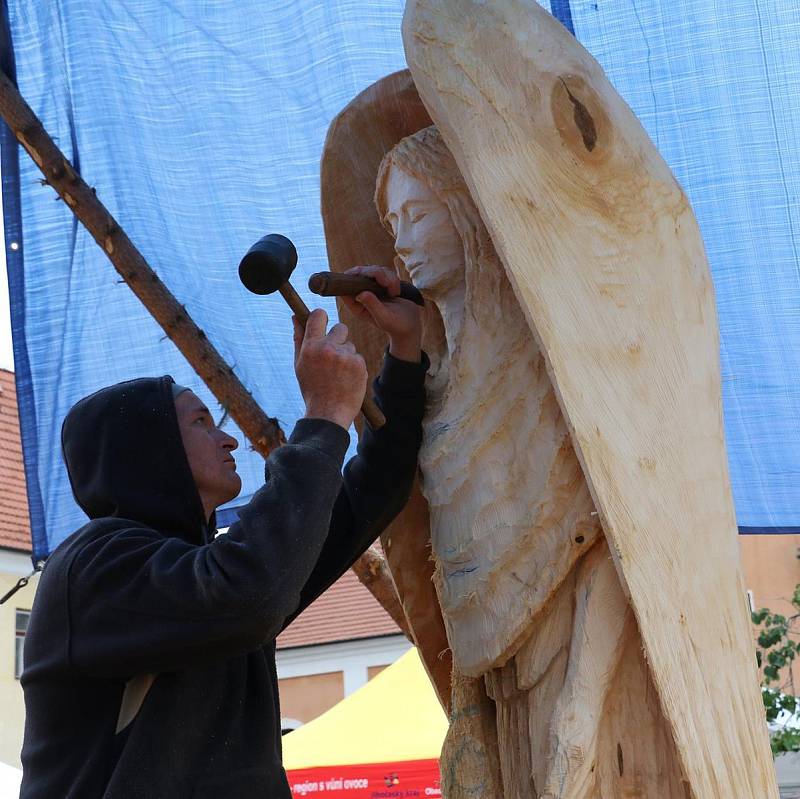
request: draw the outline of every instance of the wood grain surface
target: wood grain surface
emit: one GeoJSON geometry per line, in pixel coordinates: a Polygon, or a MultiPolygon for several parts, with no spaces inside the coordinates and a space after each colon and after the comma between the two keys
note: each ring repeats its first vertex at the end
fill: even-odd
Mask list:
{"type": "Polygon", "coordinates": [[[473,0],[409,0],[403,30],[407,59],[418,91],[460,167],[538,341],[607,538],[617,572],[634,611],[654,685],[670,727],[691,797],[752,799],[777,796],[738,560],[737,536],[722,426],[717,324],[712,283],[700,235],[688,201],[636,118],[613,88],[596,62],[569,33],[533,0],[484,3],[473,0]]]}

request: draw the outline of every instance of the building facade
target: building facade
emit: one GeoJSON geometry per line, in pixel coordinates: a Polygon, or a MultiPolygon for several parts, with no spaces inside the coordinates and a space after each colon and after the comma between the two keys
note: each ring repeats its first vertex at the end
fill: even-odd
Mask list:
{"type": "Polygon", "coordinates": [[[356,690],[409,649],[411,645],[382,607],[361,584],[352,572],[348,572],[288,627],[277,639],[277,664],[283,726],[284,730],[294,729],[316,717],[356,690]]]}

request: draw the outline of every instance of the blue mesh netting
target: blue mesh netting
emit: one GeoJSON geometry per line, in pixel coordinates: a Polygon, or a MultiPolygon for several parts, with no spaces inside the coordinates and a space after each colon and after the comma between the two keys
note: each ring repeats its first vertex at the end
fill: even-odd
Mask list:
{"type": "MultiPolygon", "coordinates": [[[[15,71],[21,91],[60,146],[98,193],[148,260],[265,408],[289,430],[303,407],[292,376],[291,324],[282,299],[252,297],[239,285],[235,265],[248,247],[265,232],[281,232],[296,241],[301,257],[294,284],[302,292],[307,274],[326,268],[319,204],[318,162],[329,121],[353,96],[380,77],[403,67],[400,0],[231,0],[204,4],[182,0],[130,0],[105,4],[68,0],[8,0],[4,67],[15,71]]],[[[800,309],[797,254],[800,104],[796,87],[800,85],[800,20],[789,0],[596,0],[552,0],[552,10],[599,60],[642,121],[688,193],[699,218],[714,275],[721,324],[725,410],[730,461],[739,525],[750,532],[800,529],[796,464],[800,459],[798,368],[800,309]]],[[[216,407],[206,390],[52,190],[39,184],[39,171],[3,132],[3,192],[15,356],[36,558],[43,555],[84,520],[72,500],[57,444],[61,420],[74,400],[105,384],[139,375],[170,373],[216,407]]],[[[244,502],[260,482],[261,458],[251,452],[240,457],[244,502]]]]}

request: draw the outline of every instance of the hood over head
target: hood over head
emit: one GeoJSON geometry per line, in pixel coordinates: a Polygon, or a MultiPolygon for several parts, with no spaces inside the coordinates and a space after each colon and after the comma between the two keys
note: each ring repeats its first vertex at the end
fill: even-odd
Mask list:
{"type": "Polygon", "coordinates": [[[62,450],[75,499],[90,518],[117,517],[131,519],[171,535],[179,536],[194,543],[205,543],[208,528],[202,503],[193,479],[182,441],[173,394],[174,380],[169,376],[155,378],[143,378],[122,382],[100,390],[75,404],[64,419],[61,436],[62,450]]]}

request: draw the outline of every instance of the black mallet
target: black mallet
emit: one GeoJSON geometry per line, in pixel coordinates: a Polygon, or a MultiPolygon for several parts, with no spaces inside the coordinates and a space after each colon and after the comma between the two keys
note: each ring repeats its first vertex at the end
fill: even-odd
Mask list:
{"type": "MultiPolygon", "coordinates": [[[[297,263],[297,252],[292,242],[287,238],[279,234],[270,234],[263,237],[250,248],[239,264],[239,277],[244,286],[254,294],[265,295],[279,291],[304,328],[310,312],[308,308],[288,281],[297,263]]],[[[363,415],[373,429],[379,429],[385,424],[386,419],[371,397],[365,396],[362,406],[363,415]]]]}

